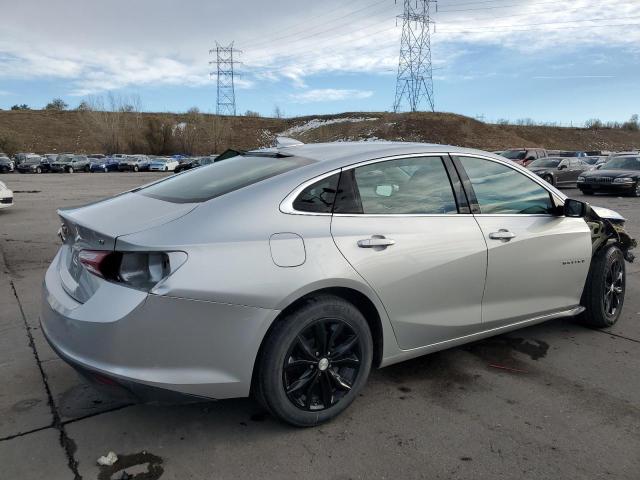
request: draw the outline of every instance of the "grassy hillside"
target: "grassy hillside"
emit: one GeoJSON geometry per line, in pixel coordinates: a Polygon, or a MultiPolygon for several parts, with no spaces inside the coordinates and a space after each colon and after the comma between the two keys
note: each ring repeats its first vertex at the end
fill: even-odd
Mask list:
{"type": "Polygon", "coordinates": [[[445,113],[346,113],[338,115],[305,117],[282,119],[251,117],[222,117],[198,114],[137,113],[26,111],[0,111],[0,139],[9,139],[11,147],[19,151],[105,153],[185,153],[200,154],[220,152],[229,147],[244,149],[269,145],[278,133],[310,142],[379,139],[428,142],[466,146],[489,150],[495,150],[521,146],[537,146],[552,149],[625,150],[640,147],[640,133],[618,129],[592,129],[557,127],[509,126],[486,124],[464,116],[445,113]]]}

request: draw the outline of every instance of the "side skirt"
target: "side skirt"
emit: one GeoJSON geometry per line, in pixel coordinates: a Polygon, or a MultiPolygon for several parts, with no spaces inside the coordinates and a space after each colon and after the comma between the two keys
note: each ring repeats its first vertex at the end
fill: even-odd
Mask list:
{"type": "Polygon", "coordinates": [[[380,368],[404,361],[409,359],[461,345],[504,333],[550,320],[560,318],[571,317],[581,313],[586,309],[582,306],[576,306],[570,309],[543,315],[524,320],[511,324],[486,330],[452,339],[409,350],[402,350],[397,354],[391,357],[383,358],[381,363],[380,368]]]}

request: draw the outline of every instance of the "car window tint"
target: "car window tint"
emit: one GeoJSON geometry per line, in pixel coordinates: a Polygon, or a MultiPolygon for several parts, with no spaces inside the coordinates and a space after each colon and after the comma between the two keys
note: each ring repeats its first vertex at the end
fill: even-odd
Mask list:
{"type": "Polygon", "coordinates": [[[190,170],[183,174],[170,177],[160,182],[138,190],[140,194],[166,201],[177,203],[192,203],[203,202],[306,165],[313,164],[314,160],[297,157],[286,157],[244,156],[238,155],[200,168],[190,170]]]}
{"type": "Polygon", "coordinates": [[[298,211],[320,213],[331,213],[332,211],[339,179],[339,173],[323,179],[309,186],[303,190],[293,202],[293,208],[298,211]]]}
{"type": "Polygon", "coordinates": [[[418,157],[392,160],[366,165],[355,169],[355,182],[362,208],[362,214],[439,214],[457,213],[457,208],[454,196],[446,170],[440,157],[418,157]]]}
{"type": "Polygon", "coordinates": [[[472,157],[459,157],[461,162],[470,180],[482,214],[547,214],[552,212],[553,206],[549,192],[531,179],[516,170],[499,163],[472,157]]]}

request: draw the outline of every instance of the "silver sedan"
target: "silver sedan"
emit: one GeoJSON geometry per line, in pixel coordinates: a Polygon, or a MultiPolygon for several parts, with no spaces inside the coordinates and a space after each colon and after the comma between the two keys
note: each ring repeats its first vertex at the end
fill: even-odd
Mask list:
{"type": "Polygon", "coordinates": [[[547,320],[577,315],[590,326],[605,327],[617,322],[625,297],[625,261],[632,261],[635,242],[623,231],[624,219],[614,212],[572,200],[531,172],[499,156],[480,151],[440,145],[397,143],[346,143],[305,145],[288,142],[288,146],[239,154],[84,207],[59,211],[62,245],[45,276],[41,318],[43,331],[56,352],[90,379],[123,388],[145,399],[177,395],[218,399],[253,395],[275,416],[296,426],[311,426],[334,418],[358,396],[372,367],[383,367],[411,358],[547,320]]]}

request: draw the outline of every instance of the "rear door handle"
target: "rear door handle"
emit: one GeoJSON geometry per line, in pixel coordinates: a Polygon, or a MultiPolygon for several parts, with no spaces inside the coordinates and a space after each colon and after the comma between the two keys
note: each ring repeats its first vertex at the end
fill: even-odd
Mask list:
{"type": "Polygon", "coordinates": [[[506,229],[500,229],[499,231],[490,233],[489,236],[490,239],[506,241],[508,241],[516,237],[516,234],[506,229]]]}
{"type": "Polygon", "coordinates": [[[367,239],[358,240],[357,244],[361,248],[374,248],[378,247],[385,248],[395,244],[394,240],[386,238],[382,236],[374,236],[374,237],[367,239]]]}

